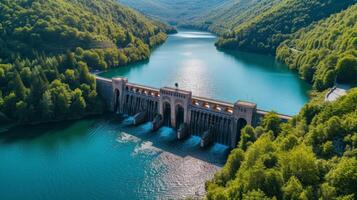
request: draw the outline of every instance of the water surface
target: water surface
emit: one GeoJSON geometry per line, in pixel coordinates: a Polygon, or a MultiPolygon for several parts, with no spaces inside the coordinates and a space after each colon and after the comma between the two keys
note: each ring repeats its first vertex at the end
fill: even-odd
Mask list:
{"type": "Polygon", "coordinates": [[[210,33],[196,31],[182,30],[178,34],[170,35],[166,43],[154,50],[148,62],[136,64],[107,71],[99,75],[109,78],[119,76],[127,77],[130,82],[142,84],[155,87],[172,86],[177,82],[182,89],[191,90],[196,95],[223,100],[230,102],[234,102],[239,99],[257,103],[259,108],[267,110],[273,110],[285,114],[296,114],[300,109],[308,100],[307,91],[309,87],[306,83],[298,78],[297,74],[291,71],[284,65],[276,61],[274,57],[250,53],[240,52],[226,52],[218,51],[214,45],[217,38],[210,33]]]}
{"type": "Polygon", "coordinates": [[[165,127],[154,133],[150,132],[151,124],[147,123],[137,127],[127,127],[126,124],[130,124],[130,120],[121,122],[109,115],[108,117],[88,119],[72,122],[67,122],[29,127],[22,127],[0,134],[0,192],[2,200],[15,199],[45,200],[78,199],[179,199],[189,197],[202,196],[204,192],[204,182],[212,177],[223,164],[227,153],[227,147],[217,144],[207,149],[199,149],[199,138],[191,137],[183,141],[177,141],[173,130],[165,127]]]}

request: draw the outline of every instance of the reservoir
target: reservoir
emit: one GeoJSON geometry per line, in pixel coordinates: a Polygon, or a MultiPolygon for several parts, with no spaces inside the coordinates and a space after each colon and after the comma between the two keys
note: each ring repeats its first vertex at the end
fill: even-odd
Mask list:
{"type": "Polygon", "coordinates": [[[295,72],[289,70],[287,66],[276,61],[274,57],[257,54],[242,52],[224,52],[217,50],[214,44],[217,39],[216,36],[206,32],[200,32],[187,30],[183,30],[176,34],[170,35],[166,43],[154,50],[148,62],[135,64],[111,70],[98,75],[108,78],[120,76],[128,78],[129,82],[155,87],[162,87],[169,86],[174,87],[175,83],[179,83],[179,88],[192,91],[194,95],[227,101],[233,103],[238,100],[242,100],[257,103],[259,109],[274,111],[284,114],[292,115],[297,114],[302,106],[307,102],[308,98],[307,91],[310,89],[308,84],[301,80],[295,72]]]}
{"type": "MultiPolygon", "coordinates": [[[[204,184],[224,165],[228,151],[226,146],[216,144],[204,149],[200,148],[200,138],[192,136],[182,141],[177,141],[173,129],[164,127],[155,132],[150,132],[151,124],[147,123],[136,127],[130,127],[131,117],[122,119],[112,114],[75,121],[19,127],[0,133],[0,189],[1,199],[28,199],[32,200],[81,199],[181,199],[204,195],[204,184]]],[[[274,110],[284,114],[296,114],[308,99],[307,94],[309,87],[284,65],[277,62],[273,57],[241,52],[222,52],[217,50],[214,45],[216,37],[210,33],[185,30],[174,35],[170,35],[166,43],[154,50],[149,61],[111,70],[99,75],[106,77],[125,76],[132,82],[155,87],[172,86],[177,82],[180,88],[193,91],[194,95],[234,102],[239,99],[255,102],[260,109],[274,110]]]]}

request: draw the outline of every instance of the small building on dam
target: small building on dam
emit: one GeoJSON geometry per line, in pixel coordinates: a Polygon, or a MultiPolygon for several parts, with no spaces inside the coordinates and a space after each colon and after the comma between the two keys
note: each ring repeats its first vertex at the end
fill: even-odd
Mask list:
{"type": "MultiPolygon", "coordinates": [[[[177,139],[183,139],[190,135],[196,135],[201,137],[201,146],[204,147],[214,142],[226,145],[232,148],[236,147],[240,137],[240,133],[242,128],[247,125],[256,126],[268,112],[258,109],[255,103],[240,101],[235,102],[234,104],[202,97],[193,96],[191,91],[187,91],[176,88],[164,87],[159,89],[128,82],[128,78],[118,78],[108,79],[96,76],[98,93],[105,101],[108,109],[114,112],[134,116],[134,126],[151,120],[153,127],[153,132],[163,126],[169,126],[177,129],[177,139]]],[[[279,118],[284,121],[291,119],[290,116],[278,114],[279,118]]]]}

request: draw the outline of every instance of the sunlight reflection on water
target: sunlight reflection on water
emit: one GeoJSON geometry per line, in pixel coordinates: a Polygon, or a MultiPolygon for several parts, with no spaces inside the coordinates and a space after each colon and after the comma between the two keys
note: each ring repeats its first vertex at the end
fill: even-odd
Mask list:
{"type": "Polygon", "coordinates": [[[101,73],[100,76],[111,78],[117,76],[127,77],[130,82],[146,85],[158,88],[168,86],[172,86],[178,82],[181,89],[192,91],[193,95],[222,100],[233,103],[239,100],[251,101],[257,104],[259,109],[272,110],[285,114],[294,114],[298,112],[308,99],[307,91],[310,86],[300,79],[295,72],[289,70],[287,66],[277,62],[273,56],[269,56],[237,51],[233,52],[218,50],[215,46],[216,36],[211,33],[187,30],[180,30],[177,34],[169,35],[167,42],[155,49],[147,62],[136,63],[128,66],[111,69],[106,72],[101,73]]]}
{"type": "MultiPolygon", "coordinates": [[[[206,150],[200,149],[200,137],[195,136],[191,136],[185,140],[181,141],[177,141],[174,129],[167,127],[162,127],[157,132],[153,133],[140,134],[136,137],[134,133],[121,132],[117,138],[117,142],[122,143],[132,143],[135,147],[130,155],[134,156],[138,156],[142,159],[146,159],[150,164],[144,170],[144,177],[143,184],[145,187],[139,189],[140,196],[144,199],[153,194],[160,199],[174,199],[192,197],[202,197],[205,193],[204,182],[213,177],[215,173],[219,170],[223,159],[225,159],[227,147],[223,145],[215,144],[210,148],[206,150]],[[140,137],[150,136],[150,140],[140,139],[140,137]],[[210,160],[201,160],[205,157],[210,160]]],[[[145,124],[135,128],[136,131],[149,125],[145,124]]]]}
{"type": "Polygon", "coordinates": [[[196,39],[203,38],[216,38],[216,36],[211,34],[212,33],[204,32],[200,32],[188,31],[186,32],[180,32],[176,34],[172,35],[173,37],[190,38],[198,38],[196,39]]]}

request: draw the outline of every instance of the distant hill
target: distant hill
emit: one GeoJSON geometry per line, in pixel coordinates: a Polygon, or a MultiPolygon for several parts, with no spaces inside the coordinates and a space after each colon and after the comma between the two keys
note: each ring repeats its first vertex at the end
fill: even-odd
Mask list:
{"type": "Polygon", "coordinates": [[[172,24],[183,23],[201,15],[206,12],[215,8],[231,0],[116,0],[119,2],[135,9],[143,13],[148,16],[161,20],[161,21],[168,22],[172,24]]]}
{"type": "Polygon", "coordinates": [[[282,0],[231,0],[223,3],[212,10],[210,10],[198,17],[193,18],[192,20],[186,23],[188,25],[205,30],[206,30],[222,35],[231,32],[234,28],[247,21],[255,17],[265,11],[269,9],[276,4],[282,0]]]}

